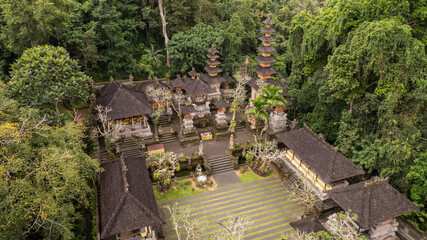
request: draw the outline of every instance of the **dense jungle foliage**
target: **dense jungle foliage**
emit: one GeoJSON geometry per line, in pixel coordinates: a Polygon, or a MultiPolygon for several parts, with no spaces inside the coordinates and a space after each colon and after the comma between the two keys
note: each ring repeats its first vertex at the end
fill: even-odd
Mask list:
{"type": "MultiPolygon", "coordinates": [[[[253,59],[259,54],[256,49],[260,44],[262,22],[270,12],[273,17],[277,52],[273,56],[278,60],[274,65],[277,79],[284,79],[289,86],[287,99],[294,103],[288,110],[288,117],[305,123],[315,131],[324,135],[325,139],[339,148],[345,155],[372,175],[389,177],[392,185],[421,207],[422,211],[405,216],[420,230],[427,230],[426,200],[427,196],[427,113],[426,109],[427,93],[427,0],[178,0],[0,0],[0,79],[7,84],[18,61],[26,50],[41,45],[51,45],[64,48],[81,66],[81,70],[97,82],[105,81],[111,77],[122,79],[132,76],[137,79],[173,77],[184,74],[193,67],[199,72],[204,72],[207,49],[215,41],[219,50],[224,74],[233,75],[248,55],[252,66],[258,65],[253,59]],[[158,2],[163,3],[171,64],[170,68],[166,67],[166,51],[158,2]]],[[[76,126],[64,125],[41,130],[37,136],[26,135],[21,141],[1,143],[2,151],[0,168],[1,184],[0,231],[7,229],[9,236],[21,232],[29,234],[40,225],[32,226],[27,218],[37,216],[27,211],[39,211],[39,198],[46,196],[52,198],[52,204],[46,211],[46,218],[55,213],[53,206],[68,206],[59,216],[67,225],[56,232],[66,240],[80,235],[83,230],[75,225],[83,220],[70,205],[88,205],[81,197],[87,193],[85,188],[75,194],[73,204],[63,196],[83,183],[80,178],[85,176],[89,178],[96,164],[71,148],[72,144],[81,145],[77,137],[80,133],[76,126]],[[53,187],[48,176],[32,174],[33,169],[47,164],[64,149],[69,152],[53,169],[67,170],[64,165],[69,156],[80,156],[76,163],[82,166],[65,174],[77,182],[71,185],[65,184],[58,197],[51,197],[53,187]],[[13,181],[3,174],[2,167],[8,169],[13,161],[17,162],[16,175],[25,181],[13,181]],[[22,200],[9,199],[17,207],[13,212],[4,198],[13,194],[22,194],[22,200]],[[45,189],[37,189],[30,184],[40,178],[46,181],[45,189]],[[71,135],[63,139],[57,138],[62,130],[71,135]],[[13,229],[8,221],[14,217],[16,221],[13,229]],[[37,198],[30,197],[36,192],[44,193],[37,198]],[[14,144],[11,149],[4,150],[7,144],[14,144]],[[34,204],[27,210],[25,204],[34,204]],[[66,219],[65,214],[73,217],[66,219]],[[81,177],[75,175],[82,172],[81,177]]],[[[0,107],[0,139],[16,127],[7,124],[22,124],[21,112],[39,111],[20,106],[5,96],[0,96],[7,105],[0,107]]],[[[43,224],[40,236],[50,236],[43,224]]],[[[63,181],[62,177],[52,176],[53,181],[63,181]]],[[[21,104],[25,101],[14,96],[21,104]]]]}

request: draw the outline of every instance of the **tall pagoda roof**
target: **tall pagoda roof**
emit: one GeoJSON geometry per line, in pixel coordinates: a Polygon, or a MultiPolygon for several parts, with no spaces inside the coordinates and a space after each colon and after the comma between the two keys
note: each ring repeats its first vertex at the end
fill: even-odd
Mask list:
{"type": "Polygon", "coordinates": [[[208,66],[207,65],[204,69],[206,72],[211,73],[218,73],[222,72],[222,70],[216,67],[214,68],[212,68],[208,66]]]}
{"type": "Polygon", "coordinates": [[[264,42],[274,42],[277,40],[272,37],[269,37],[263,36],[258,39],[264,42]]]}
{"type": "Polygon", "coordinates": [[[226,81],[227,80],[223,77],[218,75],[216,76],[211,76],[208,74],[204,74],[200,76],[200,79],[210,85],[212,84],[216,84],[221,83],[226,81]]]}
{"type": "Polygon", "coordinates": [[[269,14],[268,13],[267,19],[262,22],[263,24],[268,25],[273,25],[276,23],[271,19],[271,15],[269,14]]]}
{"type": "Polygon", "coordinates": [[[219,55],[217,55],[207,54],[206,56],[210,59],[215,59],[219,58],[219,55]]]}
{"type": "Polygon", "coordinates": [[[260,52],[263,52],[267,53],[276,51],[276,50],[275,48],[271,46],[266,46],[262,45],[257,48],[260,52]]]}
{"type": "MultiPolygon", "coordinates": [[[[288,88],[288,85],[282,82],[278,82],[275,80],[271,78],[268,78],[260,81],[265,81],[267,87],[268,86],[273,85],[280,88],[284,89],[288,88]]],[[[256,90],[258,90],[260,87],[257,82],[258,78],[257,76],[250,79],[247,84],[251,87],[255,89],[256,90]]],[[[288,94],[287,93],[286,91],[285,91],[283,91],[281,95],[283,96],[288,94]]]]}
{"type": "Polygon", "coordinates": [[[179,78],[174,79],[171,83],[172,88],[183,87],[189,79],[181,77],[177,77],[179,78]]]}
{"type": "Polygon", "coordinates": [[[261,31],[265,33],[272,33],[277,32],[272,28],[262,28],[261,31]]]}
{"type": "Polygon", "coordinates": [[[188,72],[189,76],[194,77],[192,76],[197,76],[197,73],[194,69],[193,67],[192,70],[188,72]]]}
{"type": "Polygon", "coordinates": [[[224,83],[230,83],[234,82],[234,79],[231,77],[227,75],[227,76],[222,77],[226,80],[224,81],[222,82],[224,83]]]}
{"type": "Polygon", "coordinates": [[[118,159],[102,163],[101,167],[105,170],[100,173],[100,214],[101,238],[104,239],[116,234],[149,226],[157,228],[164,222],[160,215],[154,194],[146,164],[145,157],[124,158],[118,159]]]}
{"type": "Polygon", "coordinates": [[[260,65],[257,66],[252,69],[259,74],[259,75],[266,76],[267,76],[277,73],[274,69],[273,67],[264,67],[260,65]]]}
{"type": "Polygon", "coordinates": [[[97,99],[97,104],[111,109],[111,111],[107,113],[108,117],[113,120],[127,118],[140,116],[153,113],[150,103],[143,92],[136,91],[126,88],[118,88],[111,93],[107,95],[102,96],[97,99]]]}
{"type": "Polygon", "coordinates": [[[419,211],[418,207],[389,184],[385,181],[373,178],[373,179],[361,182],[344,187],[335,189],[328,192],[329,196],[342,208],[346,211],[350,210],[358,216],[357,224],[364,229],[368,229],[376,224],[399,216],[410,212],[419,211]]]}
{"type": "Polygon", "coordinates": [[[256,57],[255,60],[261,63],[265,64],[269,64],[273,63],[277,61],[274,57],[268,56],[270,57],[266,57],[264,56],[260,55],[256,57]]]}
{"type": "Polygon", "coordinates": [[[216,44],[214,42],[211,47],[212,48],[207,49],[209,50],[207,51],[213,55],[214,55],[219,52],[218,51],[216,48],[216,44]]]}
{"type": "Polygon", "coordinates": [[[318,174],[319,178],[328,184],[351,177],[366,173],[359,167],[337,150],[333,148],[323,140],[318,137],[314,132],[306,127],[302,128],[283,133],[281,133],[276,135],[277,139],[285,144],[296,156],[305,165],[315,174],[318,174]]]}
{"type": "Polygon", "coordinates": [[[115,91],[119,88],[120,88],[120,85],[113,80],[109,80],[111,81],[109,83],[104,85],[100,90],[100,95],[102,96],[107,95],[115,91]]]}
{"type": "Polygon", "coordinates": [[[208,58],[205,62],[209,65],[217,65],[221,64],[221,62],[217,60],[213,61],[209,59],[208,58]]]}
{"type": "Polygon", "coordinates": [[[215,93],[216,91],[211,88],[210,85],[203,81],[199,79],[191,79],[191,81],[188,81],[183,87],[187,94],[187,95],[192,96],[206,95],[211,93],[215,93]]]}

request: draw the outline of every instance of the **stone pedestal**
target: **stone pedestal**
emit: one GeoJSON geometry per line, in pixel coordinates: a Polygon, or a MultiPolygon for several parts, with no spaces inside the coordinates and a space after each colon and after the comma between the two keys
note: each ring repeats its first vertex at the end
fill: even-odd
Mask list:
{"type": "Polygon", "coordinates": [[[392,239],[396,239],[396,235],[395,233],[398,229],[398,223],[395,219],[391,219],[377,224],[369,229],[369,234],[371,239],[374,240],[392,239]]]}
{"type": "Polygon", "coordinates": [[[191,134],[195,132],[195,129],[193,120],[191,118],[187,118],[183,120],[183,128],[182,132],[184,135],[191,134]]]}
{"type": "Polygon", "coordinates": [[[270,113],[270,120],[269,127],[270,131],[274,134],[280,132],[285,131],[287,127],[287,114],[283,112],[279,112],[275,111],[270,113]]]}
{"type": "Polygon", "coordinates": [[[228,128],[228,125],[227,118],[224,112],[219,112],[215,114],[215,116],[214,125],[216,129],[223,129],[228,128]]]}

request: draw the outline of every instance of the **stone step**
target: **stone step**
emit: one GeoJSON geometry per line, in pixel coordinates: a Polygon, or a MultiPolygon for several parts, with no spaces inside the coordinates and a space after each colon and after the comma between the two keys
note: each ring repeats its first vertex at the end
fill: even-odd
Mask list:
{"type": "Polygon", "coordinates": [[[217,174],[227,172],[233,171],[234,170],[232,166],[231,168],[226,168],[218,170],[212,170],[212,174],[217,174]]]}
{"type": "Polygon", "coordinates": [[[213,169],[216,168],[217,168],[225,166],[232,166],[232,164],[230,160],[228,161],[226,161],[218,163],[210,163],[210,164],[213,169]]]}

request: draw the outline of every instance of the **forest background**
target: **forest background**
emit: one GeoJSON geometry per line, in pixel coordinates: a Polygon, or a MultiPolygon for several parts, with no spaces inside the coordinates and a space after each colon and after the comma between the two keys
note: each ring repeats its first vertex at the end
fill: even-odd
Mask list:
{"type": "MultiPolygon", "coordinates": [[[[151,78],[172,78],[183,75],[193,67],[200,73],[204,71],[207,49],[215,42],[220,52],[224,74],[232,75],[242,64],[246,56],[250,57],[252,67],[258,64],[253,59],[258,55],[257,48],[260,44],[262,22],[270,12],[273,17],[277,52],[273,56],[278,60],[274,65],[277,72],[276,79],[283,79],[289,86],[287,99],[294,103],[287,111],[289,119],[297,119],[322,135],[354,162],[365,169],[369,175],[377,175],[390,178],[391,184],[421,207],[422,211],[405,217],[423,231],[427,230],[426,200],[427,196],[427,113],[426,109],[427,65],[426,47],[427,41],[427,0],[196,0],[21,0],[0,0],[0,79],[7,84],[10,80],[11,67],[26,49],[45,44],[64,47],[81,66],[83,71],[97,82],[107,81],[111,77],[118,79],[127,79],[132,75],[135,80],[151,78]],[[162,3],[166,22],[166,32],[170,40],[168,45],[171,67],[166,67],[167,59],[159,3],[162,3]]],[[[92,170],[97,167],[90,160],[83,158],[92,170]]],[[[57,146],[66,147],[59,139],[52,138],[57,146]]],[[[3,123],[14,122],[9,116],[2,119],[3,123]]],[[[16,117],[22,114],[14,106],[16,117]]],[[[15,141],[13,144],[30,144],[15,141]]]]}

